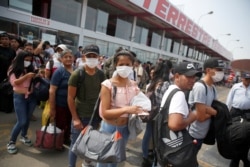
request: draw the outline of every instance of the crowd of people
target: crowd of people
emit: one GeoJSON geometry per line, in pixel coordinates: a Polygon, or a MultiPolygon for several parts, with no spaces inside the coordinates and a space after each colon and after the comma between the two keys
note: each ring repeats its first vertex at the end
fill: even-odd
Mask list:
{"type": "MultiPolygon", "coordinates": [[[[131,106],[130,101],[142,90],[148,97],[154,94],[154,103],[151,98],[151,101],[155,106],[162,107],[171,91],[176,88],[181,89],[172,98],[170,103],[168,125],[171,130],[178,131],[188,127],[189,134],[197,143],[195,144],[196,150],[194,154],[197,156],[207,134],[211,123],[211,118],[216,116],[217,112],[211,105],[214,99],[217,99],[216,83],[222,81],[225,75],[224,71],[225,69],[223,61],[217,58],[210,58],[204,62],[203,71],[196,70],[193,64],[188,62],[183,62],[173,66],[170,60],[159,59],[156,63],[147,62],[143,63],[137,58],[136,53],[130,50],[119,47],[111,57],[100,56],[99,46],[91,44],[84,47],[80,46],[75,54],[65,44],[60,44],[52,47],[48,41],[35,41],[31,43],[22,40],[18,36],[2,33],[0,36],[0,65],[1,69],[0,78],[1,83],[7,79],[13,87],[13,93],[3,97],[4,90],[0,90],[0,110],[6,112],[12,112],[13,108],[16,114],[17,120],[11,132],[9,141],[7,145],[7,151],[11,154],[17,153],[16,141],[20,133],[20,141],[28,146],[32,146],[32,142],[27,135],[30,121],[37,119],[32,115],[36,107],[39,103],[33,95],[30,86],[32,80],[35,76],[42,77],[50,81],[49,96],[48,102],[50,106],[50,119],[54,121],[57,127],[65,131],[64,143],[72,148],[78,136],[83,128],[88,125],[97,99],[100,96],[101,101],[99,110],[99,114],[102,119],[101,124],[98,119],[94,120],[94,127],[104,132],[113,133],[116,129],[122,134],[124,143],[128,143],[129,135],[128,123],[130,114],[137,114],[144,112],[141,106],[131,106]],[[188,99],[185,96],[185,91],[190,91],[188,99]],[[200,79],[204,82],[206,86],[200,82],[195,82],[200,79]]],[[[226,104],[228,105],[232,118],[240,116],[248,121],[250,112],[250,73],[243,71],[241,73],[241,82],[233,85],[229,93],[226,104]]],[[[151,156],[155,154],[152,145],[152,121],[148,121],[146,127],[142,141],[142,154],[143,160],[141,166],[146,167],[152,166],[152,160],[151,156]]],[[[231,160],[230,167],[238,167],[240,159],[244,162],[244,167],[250,167],[249,159],[247,159],[249,148],[248,142],[242,144],[238,150],[238,155],[231,160]]],[[[68,167],[76,167],[77,155],[69,149],[68,167]]],[[[96,167],[116,167],[117,163],[97,163],[96,167]]],[[[94,166],[93,162],[87,160],[83,160],[82,166],[89,167],[94,166]]]]}

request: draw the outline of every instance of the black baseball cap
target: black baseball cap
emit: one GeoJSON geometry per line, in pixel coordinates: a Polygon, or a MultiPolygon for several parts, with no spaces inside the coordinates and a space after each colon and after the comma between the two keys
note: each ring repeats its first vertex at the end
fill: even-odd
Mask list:
{"type": "Polygon", "coordinates": [[[203,65],[205,71],[206,68],[218,68],[222,69],[225,68],[225,63],[223,62],[224,61],[218,58],[211,58],[207,59],[204,63],[204,67],[203,65]]]}
{"type": "Polygon", "coordinates": [[[202,76],[202,72],[197,70],[192,63],[188,62],[183,62],[179,63],[176,67],[175,65],[174,72],[175,73],[177,73],[181,75],[190,76],[195,76],[200,77],[202,76]]]}
{"type": "Polygon", "coordinates": [[[83,54],[85,54],[85,55],[93,53],[94,54],[99,55],[99,47],[97,45],[93,44],[85,46],[85,48],[83,50],[83,54]]]}
{"type": "Polygon", "coordinates": [[[250,79],[250,73],[248,72],[241,72],[241,77],[243,78],[250,79]]]}

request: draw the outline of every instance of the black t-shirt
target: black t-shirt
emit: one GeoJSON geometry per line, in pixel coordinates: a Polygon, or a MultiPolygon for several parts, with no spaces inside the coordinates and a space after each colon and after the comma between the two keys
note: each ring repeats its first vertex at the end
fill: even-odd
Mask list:
{"type": "Polygon", "coordinates": [[[8,47],[4,47],[0,46],[0,82],[2,82],[6,77],[7,79],[7,73],[8,69],[11,64],[12,60],[15,58],[16,54],[16,52],[12,49],[8,47]]]}

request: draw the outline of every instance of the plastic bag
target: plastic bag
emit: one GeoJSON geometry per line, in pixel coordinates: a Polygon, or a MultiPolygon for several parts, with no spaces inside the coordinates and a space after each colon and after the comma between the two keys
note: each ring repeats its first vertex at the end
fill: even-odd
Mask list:
{"type": "Polygon", "coordinates": [[[46,101],[44,109],[42,115],[42,126],[45,126],[47,122],[47,121],[50,117],[50,106],[48,101],[46,101]]]}
{"type": "MultiPolygon", "coordinates": [[[[50,122],[49,127],[48,125],[46,131],[46,132],[52,134],[54,134],[54,132],[59,133],[63,132],[62,131],[62,130],[56,127],[52,124],[50,122]]],[[[42,126],[41,131],[44,131],[46,127],[46,126],[42,126]]]]}
{"type": "Polygon", "coordinates": [[[130,104],[132,106],[141,106],[144,111],[150,111],[151,109],[151,102],[149,98],[142,92],[139,92],[138,94],[131,99],[130,104]]]}

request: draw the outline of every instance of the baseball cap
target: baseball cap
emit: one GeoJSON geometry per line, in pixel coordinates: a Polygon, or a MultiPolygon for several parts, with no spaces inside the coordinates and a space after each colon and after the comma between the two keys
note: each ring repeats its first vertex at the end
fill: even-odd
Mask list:
{"type": "Polygon", "coordinates": [[[250,73],[246,72],[242,72],[241,75],[242,78],[250,79],[250,73]]]}
{"type": "Polygon", "coordinates": [[[223,62],[224,61],[218,58],[210,58],[208,59],[204,62],[204,70],[207,68],[225,68],[225,63],[223,62]]]}
{"type": "Polygon", "coordinates": [[[192,63],[188,62],[182,62],[178,64],[174,69],[174,73],[176,73],[187,76],[195,76],[200,77],[202,76],[202,72],[201,72],[197,70],[196,69],[192,63]]]}
{"type": "Polygon", "coordinates": [[[96,45],[93,44],[85,46],[85,48],[83,50],[83,54],[87,55],[88,54],[92,53],[98,55],[99,55],[99,47],[96,45]]]}
{"type": "Polygon", "coordinates": [[[66,45],[62,44],[61,44],[57,46],[55,50],[57,51],[58,48],[61,48],[64,52],[64,50],[68,49],[66,45]]]}

